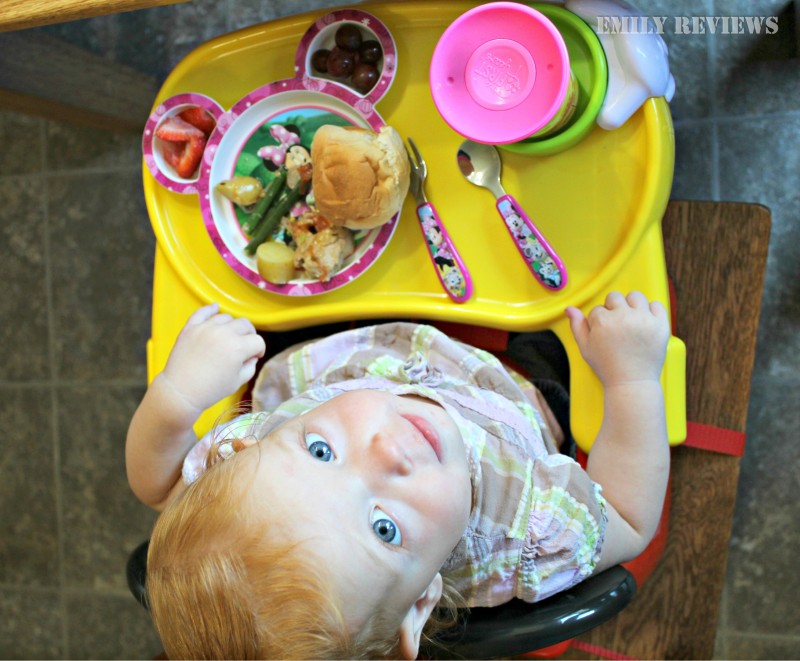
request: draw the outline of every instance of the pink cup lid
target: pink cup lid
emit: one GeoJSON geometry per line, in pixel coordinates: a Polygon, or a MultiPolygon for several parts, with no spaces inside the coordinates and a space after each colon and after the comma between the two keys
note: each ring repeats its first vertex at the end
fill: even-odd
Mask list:
{"type": "Polygon", "coordinates": [[[496,144],[505,144],[528,138],[546,125],[558,112],[566,96],[570,76],[569,57],[564,39],[550,20],[535,9],[516,2],[493,2],[476,7],[462,15],[447,28],[435,48],[430,69],[430,82],[434,103],[445,121],[458,133],[475,141],[496,144]]]}

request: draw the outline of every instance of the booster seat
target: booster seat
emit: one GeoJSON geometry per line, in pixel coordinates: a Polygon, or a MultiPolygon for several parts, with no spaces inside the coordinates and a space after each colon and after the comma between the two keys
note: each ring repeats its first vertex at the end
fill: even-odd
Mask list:
{"type": "MultiPolygon", "coordinates": [[[[562,652],[573,638],[603,623],[621,611],[635,596],[638,584],[642,584],[660,557],[667,529],[669,506],[667,502],[664,509],[658,533],[649,547],[640,557],[626,566],[618,565],[586,580],[570,589],[535,604],[530,604],[516,600],[495,608],[475,608],[465,613],[459,625],[422,649],[426,658],[488,658],[529,653],[544,659],[562,652]]],[[[503,351],[507,350],[509,334],[503,331],[450,323],[432,323],[450,336],[495,353],[506,363],[503,351]]],[[[358,324],[351,322],[317,326],[280,333],[262,333],[267,343],[267,355],[273,355],[292,345],[340,331],[358,324]]],[[[149,541],[145,541],[130,554],[126,570],[129,588],[139,603],[147,609],[146,568],[149,541]]],[[[242,402],[248,402],[251,383],[246,386],[242,394],[242,402]]],[[[586,454],[578,449],[578,459],[585,466],[586,454]]]]}
{"type": "MultiPolygon", "coordinates": [[[[380,101],[381,116],[402,134],[415,137],[430,169],[430,193],[456,242],[472,273],[476,293],[468,303],[454,305],[440,289],[415,222],[411,200],[407,201],[391,243],[373,267],[347,286],[320,296],[284,297],[261,291],[240,279],[221,259],[198,219],[198,199],[166,190],[144,170],[145,197],[157,240],[154,281],[152,336],[148,344],[148,380],[160,372],[186,318],[201,304],[218,300],[223,311],[250,318],[261,331],[286,331],[341,321],[402,319],[451,324],[473,329],[465,341],[496,352],[504,332],[552,330],[566,349],[571,371],[571,431],[581,451],[589,452],[602,418],[602,393],[599,383],[580,356],[562,311],[569,304],[588,310],[603,301],[608,290],[638,290],[670,307],[660,223],[670,192],[674,158],[672,123],[665,98],[650,98],[634,116],[614,132],[594,130],[583,141],[564,152],[542,159],[504,152],[504,176],[532,217],[548,226],[548,237],[559,249],[570,270],[570,284],[558,293],[544,291],[532,279],[511,245],[501,242],[494,208],[480,192],[459,177],[454,158],[460,138],[446,127],[427,95],[427,62],[443,28],[476,2],[451,0],[441,3],[410,2],[362,4],[362,8],[382,18],[395,35],[402,34],[402,76],[380,101]],[[424,141],[416,134],[426,126],[424,141]]],[[[457,640],[448,641],[453,654],[483,657],[523,653],[567,640],[611,617],[628,603],[657,560],[667,528],[666,508],[659,534],[638,566],[614,568],[533,607],[514,604],[493,609],[475,609],[457,640]]],[[[155,104],[183,91],[201,92],[227,105],[264,82],[287,77],[285,44],[295,45],[317,14],[300,15],[226,35],[200,47],[179,64],[162,87],[155,104]]],[[[683,342],[670,338],[663,377],[670,444],[679,444],[686,437],[683,342]]],[[[144,544],[130,557],[128,576],[133,593],[144,604],[144,544]]],[[[242,391],[204,413],[195,429],[203,435],[221,414],[239,402],[242,391]]]]}

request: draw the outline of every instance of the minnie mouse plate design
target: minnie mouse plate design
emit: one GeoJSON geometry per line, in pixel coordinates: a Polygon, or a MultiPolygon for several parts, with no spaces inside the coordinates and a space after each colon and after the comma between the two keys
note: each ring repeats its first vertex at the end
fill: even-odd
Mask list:
{"type": "Polygon", "coordinates": [[[385,124],[375,111],[341,85],[319,83],[328,90],[308,90],[301,79],[290,79],[270,84],[251,93],[222,115],[206,149],[201,175],[200,204],[207,231],[219,253],[237,274],[262,289],[291,296],[319,294],[339,288],[363,273],[381,254],[394,233],[399,214],[384,225],[369,231],[356,233],[356,250],[346,259],[342,268],[326,281],[303,278],[281,285],[265,281],[258,272],[255,258],[244,251],[249,240],[241,229],[242,215],[235,205],[215,190],[216,185],[237,175],[252,176],[268,179],[269,164],[280,165],[285,161],[287,151],[296,143],[309,148],[317,128],[324,124],[350,125],[378,130],[385,124]],[[357,110],[359,106],[370,113],[364,116],[357,110]]]}
{"type": "MultiPolygon", "coordinates": [[[[354,248],[337,271],[326,280],[299,277],[284,284],[269,283],[258,272],[256,257],[245,250],[250,240],[242,228],[246,213],[218,191],[217,185],[236,176],[256,177],[265,185],[274,177],[274,170],[287,165],[287,157],[297,145],[309,151],[316,130],[325,123],[378,130],[385,125],[374,105],[388,90],[395,73],[396,51],[393,39],[384,25],[375,17],[362,11],[349,9],[331,12],[316,21],[301,39],[295,62],[295,77],[270,83],[249,92],[225,112],[213,100],[198,94],[184,94],[172,97],[159,105],[146,126],[143,147],[146,164],[157,181],[174,192],[198,195],[203,222],[214,246],[226,263],[242,278],[263,290],[287,296],[304,296],[322,294],[342,287],[366,271],[381,255],[394,233],[399,217],[399,212],[385,225],[354,233],[354,248]],[[155,133],[165,115],[165,110],[199,104],[214,114],[215,126],[207,140],[197,172],[189,179],[179,177],[158,149],[161,145],[155,133]],[[370,89],[362,94],[352,86],[352,81],[317,72],[310,62],[316,51],[335,49],[336,33],[344,24],[359,32],[363,41],[379,42],[382,54],[376,65],[378,76],[370,89]]],[[[294,211],[299,214],[304,208],[299,204],[294,211]]]]}

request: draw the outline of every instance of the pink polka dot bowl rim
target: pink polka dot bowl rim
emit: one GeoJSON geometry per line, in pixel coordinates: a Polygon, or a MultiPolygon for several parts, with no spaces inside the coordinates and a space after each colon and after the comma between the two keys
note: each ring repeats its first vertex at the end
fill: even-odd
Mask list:
{"type": "Polygon", "coordinates": [[[356,248],[338,271],[325,281],[300,276],[285,284],[269,283],[259,274],[255,257],[245,253],[246,239],[231,203],[215,190],[216,183],[233,175],[245,144],[258,129],[285,116],[289,120],[296,116],[321,114],[334,116],[345,124],[377,131],[386,124],[374,106],[386,93],[395,77],[397,56],[395,43],[387,27],[376,17],[360,10],[343,9],[330,12],[317,19],[303,35],[297,49],[294,77],[265,84],[247,93],[226,110],[215,100],[201,93],[191,92],[177,94],[162,101],[155,107],[146,124],[142,142],[144,162],[154,179],[166,189],[184,195],[198,195],[199,212],[212,243],[226,264],[240,277],[261,290],[285,296],[300,297],[324,294],[345,286],[366,272],[385,250],[397,227],[400,212],[382,226],[356,234],[356,248]],[[365,39],[376,39],[381,44],[380,77],[367,93],[360,93],[345,82],[318,75],[310,69],[310,56],[314,49],[328,45],[339,26],[346,23],[356,24],[365,39]],[[162,155],[155,131],[162,122],[193,106],[201,107],[214,117],[216,124],[207,141],[197,171],[188,179],[179,176],[162,155]]]}

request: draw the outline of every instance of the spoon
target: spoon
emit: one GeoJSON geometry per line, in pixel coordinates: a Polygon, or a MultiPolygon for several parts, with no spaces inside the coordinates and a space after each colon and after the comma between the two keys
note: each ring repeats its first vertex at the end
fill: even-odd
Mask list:
{"type": "Polygon", "coordinates": [[[531,272],[544,287],[554,291],[562,289],[567,284],[567,271],[562,261],[534,224],[511,195],[507,194],[500,183],[501,163],[499,154],[494,146],[466,140],[460,145],[457,155],[457,162],[460,170],[467,180],[474,184],[489,189],[497,199],[496,206],[517,248],[531,272]]]}

